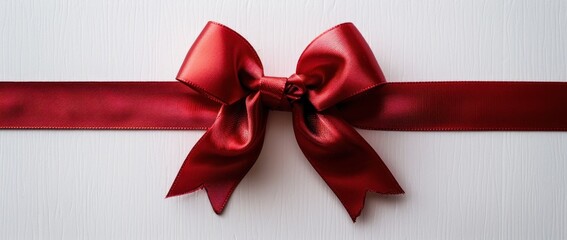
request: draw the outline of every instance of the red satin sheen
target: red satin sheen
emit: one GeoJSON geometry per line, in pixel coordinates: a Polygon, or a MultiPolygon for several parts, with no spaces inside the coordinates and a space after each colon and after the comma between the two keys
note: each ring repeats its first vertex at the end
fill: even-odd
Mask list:
{"type": "Polygon", "coordinates": [[[402,189],[381,159],[352,126],[369,129],[442,131],[455,130],[567,130],[567,83],[531,82],[441,82],[387,83],[370,48],[356,28],[350,23],[338,25],[319,36],[307,47],[299,59],[295,73],[288,78],[264,76],[261,62],[251,45],[237,33],[221,24],[209,22],[189,51],[177,77],[180,82],[82,82],[0,83],[0,128],[81,129],[209,129],[191,151],[182,166],[168,194],[174,196],[205,188],[216,213],[221,213],[234,189],[256,161],[263,144],[267,117],[270,109],[292,111],[294,130],[299,146],[312,165],[337,196],[354,221],[363,208],[366,191],[388,194],[404,193],[402,189]]]}
{"type": "MultiPolygon", "coordinates": [[[[350,124],[358,128],[376,130],[421,131],[567,131],[567,82],[517,82],[457,81],[455,82],[389,82],[381,85],[366,94],[348,100],[338,106],[341,116],[350,124]]],[[[178,82],[0,82],[0,129],[106,129],[175,130],[208,129],[214,122],[221,105],[186,87],[178,82]]]]}
{"type": "Polygon", "coordinates": [[[344,100],[363,93],[385,82],[383,75],[370,48],[353,24],[348,23],[339,25],[325,32],[308,45],[298,61],[296,73],[287,78],[266,77],[263,73],[262,65],[255,51],[245,39],[231,29],[215,23],[209,23],[190,49],[178,75],[177,79],[223,105],[215,122],[187,157],[168,194],[174,196],[191,192],[204,187],[216,212],[222,211],[233,190],[255,162],[262,148],[268,109],[293,110],[294,127],[299,146],[311,163],[344,205],[353,221],[359,216],[367,191],[391,194],[404,193],[401,188],[383,162],[369,145],[351,126],[341,119],[335,106],[344,100]]]}
{"type": "Polygon", "coordinates": [[[35,129],[178,129],[207,129],[213,122],[218,112],[220,105],[195,92],[178,82],[0,82],[0,128],[35,129]]]}
{"type": "Polygon", "coordinates": [[[498,131],[567,131],[567,82],[462,82],[405,82],[384,84],[367,93],[356,97],[344,103],[339,107],[341,114],[350,124],[363,129],[408,131],[479,131],[483,130],[498,131]]]}

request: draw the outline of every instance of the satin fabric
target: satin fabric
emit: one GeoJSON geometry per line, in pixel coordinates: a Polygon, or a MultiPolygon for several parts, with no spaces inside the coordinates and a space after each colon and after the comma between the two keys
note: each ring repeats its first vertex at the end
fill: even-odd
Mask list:
{"type": "Polygon", "coordinates": [[[175,196],[205,188],[216,213],[221,213],[235,188],[257,159],[262,147],[269,110],[291,111],[296,139],[305,156],[337,196],[354,221],[363,208],[366,191],[372,191],[387,194],[397,194],[403,191],[379,156],[351,126],[368,129],[414,131],[534,130],[543,131],[567,130],[567,83],[549,82],[437,82],[387,83],[369,47],[354,25],[350,23],[341,24],[326,31],[309,44],[299,59],[295,73],[288,77],[264,76],[261,62],[251,45],[235,31],[217,23],[209,22],[191,48],[178,74],[178,82],[42,82],[36,83],[8,82],[0,83],[0,128],[38,129],[208,129],[189,154],[182,166],[167,196],[175,196]]]}
{"type": "Polygon", "coordinates": [[[270,109],[292,111],[295,136],[301,149],[309,161],[341,201],[354,222],[363,208],[366,192],[371,191],[387,194],[403,193],[402,189],[384,163],[365,140],[345,121],[341,118],[336,105],[351,97],[360,95],[386,81],[371,50],[357,29],[350,23],[341,24],[325,32],[310,43],[300,56],[295,73],[288,78],[264,76],[261,60],[249,43],[237,33],[222,25],[210,22],[204,29],[191,48],[178,74],[177,79],[222,105],[217,119],[194,147],[183,164],[167,196],[176,196],[204,188],[216,213],[221,213],[234,189],[256,161],[263,144],[267,117],[270,109]]]}
{"type": "Polygon", "coordinates": [[[158,130],[191,129],[206,129],[211,126],[218,112],[220,105],[178,82],[0,82],[0,128],[27,129],[154,129],[158,130]]]}
{"type": "MultiPolygon", "coordinates": [[[[567,82],[540,82],[453,81],[449,82],[387,82],[363,95],[348,100],[336,106],[342,118],[357,128],[373,130],[402,131],[567,131],[567,82]]],[[[219,111],[221,104],[210,99],[178,82],[0,82],[0,129],[129,129],[152,130],[206,130],[213,124],[219,111]]]]}
{"type": "Polygon", "coordinates": [[[339,107],[342,116],[351,124],[359,128],[379,130],[416,131],[567,131],[567,82],[505,82],[483,81],[460,81],[458,82],[391,82],[380,86],[365,94],[345,103],[339,107]],[[363,107],[369,105],[373,107],[363,107]]]}
{"type": "MultiPolygon", "coordinates": [[[[363,95],[345,101],[337,106],[342,118],[350,124],[361,129],[396,131],[567,131],[567,82],[536,82],[453,81],[449,82],[387,82],[363,95]]],[[[221,104],[210,99],[178,82],[0,82],[0,129],[129,129],[152,130],[206,130],[213,124],[219,111],[221,104]]]]}

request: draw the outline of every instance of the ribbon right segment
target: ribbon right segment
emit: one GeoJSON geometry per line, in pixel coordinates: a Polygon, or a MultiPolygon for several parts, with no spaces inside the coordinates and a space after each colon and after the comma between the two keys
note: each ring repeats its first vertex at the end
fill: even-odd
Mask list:
{"type": "Polygon", "coordinates": [[[493,82],[479,81],[465,82],[451,81],[449,82],[390,82],[379,86],[362,96],[351,99],[339,106],[342,116],[354,126],[365,129],[409,131],[567,131],[567,82],[493,82]]]}

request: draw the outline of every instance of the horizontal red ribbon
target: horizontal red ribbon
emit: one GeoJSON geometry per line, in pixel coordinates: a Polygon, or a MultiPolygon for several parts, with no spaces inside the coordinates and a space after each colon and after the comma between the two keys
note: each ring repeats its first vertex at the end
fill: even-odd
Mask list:
{"type": "Polygon", "coordinates": [[[35,129],[146,129],[150,130],[199,129],[206,129],[211,126],[218,112],[220,105],[178,82],[0,82],[0,128],[35,129]]]}
{"type": "Polygon", "coordinates": [[[191,48],[177,77],[177,82],[0,82],[0,128],[9,129],[206,129],[207,131],[193,148],[180,170],[167,196],[175,196],[205,188],[215,212],[221,213],[234,189],[255,162],[262,148],[268,109],[291,111],[295,136],[301,149],[311,164],[337,196],[353,220],[361,214],[367,190],[390,195],[404,192],[381,159],[352,126],[367,129],[409,131],[477,131],[481,130],[556,131],[567,131],[567,82],[422,82],[400,83],[386,82],[372,52],[360,33],[351,23],[341,24],[326,31],[310,43],[300,57],[294,74],[287,78],[264,76],[260,59],[249,43],[236,32],[220,24],[209,22],[191,48]]]}
{"type": "MultiPolygon", "coordinates": [[[[344,117],[350,124],[363,129],[405,131],[474,131],[489,130],[512,131],[567,131],[567,82],[516,82],[478,81],[470,82],[457,81],[453,82],[391,82],[385,83],[365,95],[346,102],[338,107],[344,117]],[[364,105],[364,108],[343,108],[344,105],[364,105]]],[[[117,129],[174,130],[206,129],[212,125],[220,108],[220,104],[198,93],[178,82],[0,82],[0,128],[9,129],[117,129]]]]}

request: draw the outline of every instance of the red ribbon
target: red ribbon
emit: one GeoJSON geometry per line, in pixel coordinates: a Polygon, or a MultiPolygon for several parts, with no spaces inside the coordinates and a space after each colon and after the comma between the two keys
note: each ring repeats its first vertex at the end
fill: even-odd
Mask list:
{"type": "Polygon", "coordinates": [[[295,73],[286,78],[265,76],[260,60],[251,45],[235,31],[217,23],[209,22],[191,48],[176,78],[183,84],[176,82],[0,82],[0,128],[33,129],[208,129],[185,160],[167,196],[175,196],[205,188],[216,213],[221,213],[232,192],[257,159],[262,147],[269,110],[292,111],[293,127],[298,144],[308,160],[337,196],[354,221],[363,208],[366,192],[371,191],[385,194],[398,194],[404,192],[384,163],[370,146],[353,128],[411,131],[533,130],[542,131],[567,131],[567,82],[434,82],[386,83],[384,76],[370,48],[354,25],[347,23],[331,28],[312,41],[300,56],[295,73]]]}

